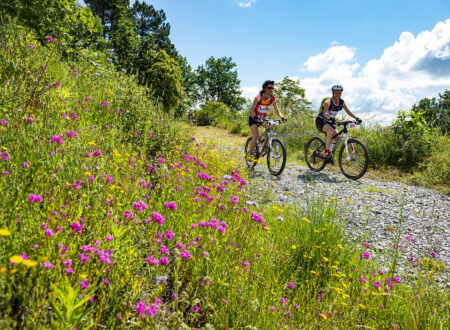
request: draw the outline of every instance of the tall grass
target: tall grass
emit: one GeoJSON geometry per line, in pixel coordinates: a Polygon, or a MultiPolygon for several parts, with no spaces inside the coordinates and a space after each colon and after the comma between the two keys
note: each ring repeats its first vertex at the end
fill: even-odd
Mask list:
{"type": "Polygon", "coordinates": [[[1,37],[0,56],[8,68],[3,73],[0,146],[2,154],[0,164],[0,325],[4,328],[172,328],[212,326],[216,327],[299,328],[397,327],[415,329],[448,327],[448,293],[434,285],[434,278],[442,273],[442,266],[433,259],[416,263],[417,274],[425,274],[423,279],[388,272],[379,268],[373,256],[368,256],[362,243],[348,240],[342,228],[341,211],[334,199],[324,200],[319,192],[309,194],[307,207],[260,204],[253,185],[239,168],[240,156],[197,143],[180,125],[158,115],[157,108],[147,101],[144,90],[139,88],[134,80],[114,71],[107,61],[89,52],[75,59],[60,58],[57,40],[46,46],[37,45],[33,37],[15,29],[1,37]]]}

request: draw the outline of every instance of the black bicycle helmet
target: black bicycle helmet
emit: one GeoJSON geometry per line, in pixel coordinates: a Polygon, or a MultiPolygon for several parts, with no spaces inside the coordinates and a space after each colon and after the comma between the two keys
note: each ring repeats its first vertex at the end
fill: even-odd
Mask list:
{"type": "Polygon", "coordinates": [[[331,90],[333,91],[331,92],[338,91],[343,91],[343,87],[340,85],[334,85],[331,90]]]}

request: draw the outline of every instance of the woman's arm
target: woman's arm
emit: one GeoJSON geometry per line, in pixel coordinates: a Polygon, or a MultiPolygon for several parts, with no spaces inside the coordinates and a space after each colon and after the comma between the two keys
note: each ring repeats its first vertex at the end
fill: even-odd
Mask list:
{"type": "Polygon", "coordinates": [[[255,97],[253,103],[251,107],[250,114],[251,117],[254,117],[256,114],[255,109],[258,102],[259,102],[258,97],[259,96],[255,97]]]}
{"type": "Polygon", "coordinates": [[[331,101],[326,101],[325,100],[324,105],[322,112],[323,116],[327,119],[330,119],[331,118],[329,114],[328,113],[329,108],[331,103],[329,102],[331,101]]]}
{"type": "Polygon", "coordinates": [[[282,119],[284,118],[282,114],[278,108],[276,100],[275,101],[273,104],[274,110],[277,116],[282,119]]]}
{"type": "Polygon", "coordinates": [[[343,106],[343,107],[347,114],[351,117],[355,119],[357,119],[357,118],[348,108],[345,103],[344,101],[343,106]]]}

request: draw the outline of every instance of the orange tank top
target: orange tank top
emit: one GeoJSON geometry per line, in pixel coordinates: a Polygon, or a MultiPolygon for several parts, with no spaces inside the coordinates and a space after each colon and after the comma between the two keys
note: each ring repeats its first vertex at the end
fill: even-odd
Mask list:
{"type": "Polygon", "coordinates": [[[275,101],[275,96],[272,96],[266,99],[263,94],[259,94],[261,95],[258,95],[259,101],[258,99],[258,104],[255,109],[256,114],[260,119],[268,117],[268,113],[270,109],[275,101]]]}

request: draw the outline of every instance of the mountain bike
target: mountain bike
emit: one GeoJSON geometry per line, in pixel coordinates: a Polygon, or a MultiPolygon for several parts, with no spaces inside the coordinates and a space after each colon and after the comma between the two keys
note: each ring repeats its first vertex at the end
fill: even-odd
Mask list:
{"type": "Polygon", "coordinates": [[[277,133],[272,129],[284,121],[281,120],[265,120],[261,122],[267,122],[271,125],[263,134],[259,136],[256,145],[253,150],[252,155],[247,154],[252,138],[250,136],[246,142],[244,151],[246,163],[249,168],[254,168],[257,163],[259,158],[262,157],[267,156],[267,165],[270,173],[275,176],[280,175],[284,169],[286,164],[286,150],[283,142],[276,137],[277,133]]]}
{"type": "Polygon", "coordinates": [[[328,162],[334,164],[334,154],[343,138],[344,136],[344,143],[340,149],[338,158],[339,166],[343,174],[349,179],[356,180],[362,177],[365,173],[368,167],[369,162],[369,158],[367,149],[361,141],[351,138],[351,136],[348,132],[348,126],[352,128],[359,124],[355,121],[346,121],[335,123],[339,126],[345,127],[339,132],[333,136],[332,141],[338,136],[338,141],[332,143],[330,150],[332,155],[326,157],[322,155],[326,152],[325,143],[320,137],[312,137],[307,143],[305,149],[305,159],[308,166],[312,171],[317,172],[322,171],[328,162]]]}

